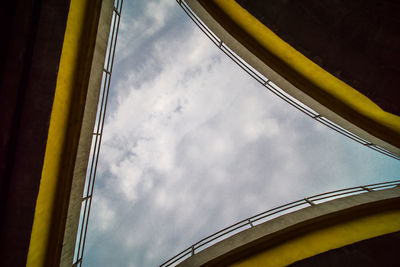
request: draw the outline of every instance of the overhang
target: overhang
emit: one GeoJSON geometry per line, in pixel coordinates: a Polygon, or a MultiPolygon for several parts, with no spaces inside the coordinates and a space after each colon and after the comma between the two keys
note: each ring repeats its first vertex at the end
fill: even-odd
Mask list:
{"type": "Polygon", "coordinates": [[[217,243],[195,254],[178,265],[179,266],[284,266],[336,249],[400,231],[400,186],[394,188],[361,194],[333,200],[306,208],[284,215],[247,229],[217,243]]]}
{"type": "MultiPolygon", "coordinates": [[[[234,51],[255,69],[270,79],[286,92],[328,119],[359,136],[396,154],[400,154],[400,123],[397,87],[399,76],[396,58],[398,46],[384,40],[399,40],[398,31],[393,31],[393,26],[398,22],[394,20],[389,29],[372,27],[365,32],[360,28],[363,23],[362,19],[355,19],[353,24],[339,24],[336,28],[321,24],[322,10],[340,14],[341,6],[317,9],[319,1],[309,1],[299,4],[306,8],[300,9],[290,1],[278,4],[282,1],[243,1],[225,0],[199,1],[187,0],[188,5],[204,23],[234,51]],[[364,47],[350,43],[350,37],[337,38],[338,43],[328,42],[336,32],[346,34],[347,29],[363,36],[368,40],[379,43],[379,47],[374,50],[372,44],[367,47],[367,52],[359,51],[364,47]],[[377,61],[389,62],[387,67],[373,63],[377,61]],[[306,35],[298,35],[298,28],[305,29],[306,35]],[[324,42],[326,49],[322,51],[318,42],[324,42]],[[321,37],[315,33],[316,29],[326,34],[321,37]],[[294,17],[287,15],[289,11],[299,15],[294,17]],[[308,47],[303,47],[303,39],[307,41],[308,47]],[[283,14],[281,16],[268,18],[275,14],[283,14]],[[310,22],[306,18],[318,18],[310,22]],[[305,13],[304,9],[314,13],[305,13]],[[355,56],[346,56],[354,52],[355,56]]],[[[358,9],[350,5],[343,5],[350,14],[358,9]]],[[[377,14],[381,17],[382,12],[390,12],[390,7],[377,14]]],[[[370,0],[366,6],[370,8],[370,0]]]]}

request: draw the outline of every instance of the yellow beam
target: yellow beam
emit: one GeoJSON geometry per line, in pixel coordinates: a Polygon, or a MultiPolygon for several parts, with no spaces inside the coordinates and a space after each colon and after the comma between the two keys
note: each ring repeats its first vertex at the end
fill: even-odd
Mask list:
{"type": "Polygon", "coordinates": [[[269,66],[302,91],[337,114],[373,135],[399,148],[400,148],[400,117],[385,111],[368,98],[355,89],[345,83],[320,67],[280,38],[272,31],[259,21],[233,0],[213,0],[209,1],[201,0],[201,5],[232,35],[263,62],[269,66]]]}
{"type": "Polygon", "coordinates": [[[393,210],[354,219],[316,230],[282,243],[257,254],[232,264],[235,267],[260,266],[286,266],[297,261],[334,249],[341,247],[360,241],[390,233],[395,232],[400,230],[400,210],[393,210]]]}
{"type": "Polygon", "coordinates": [[[31,236],[27,259],[27,266],[57,266],[59,261],[66,218],[75,160],[86,97],[87,87],[93,54],[101,4],[101,0],[71,0],[69,10],[58,73],[54,100],[50,120],[47,142],[38,196],[36,204],[31,236]]]}

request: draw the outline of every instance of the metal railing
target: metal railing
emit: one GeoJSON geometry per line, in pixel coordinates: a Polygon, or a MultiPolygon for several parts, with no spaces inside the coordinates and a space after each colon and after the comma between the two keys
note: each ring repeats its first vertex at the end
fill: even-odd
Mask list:
{"type": "Polygon", "coordinates": [[[100,90],[99,101],[93,134],[88,166],[86,177],[85,186],[82,201],[81,211],[75,248],[73,262],[73,266],[82,266],[83,257],[90,214],[94,187],[98,162],[106,113],[112,72],[113,68],[114,59],[117,40],[120,22],[123,0],[115,0],[114,3],[110,32],[103,71],[102,82],[100,90]]]}
{"type": "Polygon", "coordinates": [[[277,96],[294,107],[313,119],[335,131],[371,149],[397,160],[400,160],[400,155],[396,154],[366,140],[347,130],[319,114],[285,92],[271,81],[252,67],[232,50],[214,33],[210,30],[190,8],[184,0],[176,0],[183,10],[189,17],[199,28],[217,47],[237,64],[241,68],[263,86],[277,96]]]}
{"type": "Polygon", "coordinates": [[[253,227],[260,224],[277,217],[306,207],[312,206],[335,199],[363,193],[386,189],[393,188],[400,185],[400,180],[397,180],[389,182],[384,182],[380,183],[354,187],[332,191],[316,195],[302,199],[276,207],[240,221],[200,240],[160,265],[160,267],[169,266],[174,266],[182,262],[188,258],[218,242],[232,236],[237,233],[253,227]]]}

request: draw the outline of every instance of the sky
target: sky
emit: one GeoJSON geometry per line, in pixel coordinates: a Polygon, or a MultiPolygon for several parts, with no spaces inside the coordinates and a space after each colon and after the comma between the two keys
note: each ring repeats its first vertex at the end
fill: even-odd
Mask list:
{"type": "Polygon", "coordinates": [[[365,147],[335,132],[311,119],[270,93],[221,52],[197,27],[173,0],[151,1],[125,0],[123,8],[107,114],[104,130],[84,258],[84,266],[156,266],[202,238],[247,217],[274,207],[315,194],[347,187],[400,179],[400,162],[365,147]]]}

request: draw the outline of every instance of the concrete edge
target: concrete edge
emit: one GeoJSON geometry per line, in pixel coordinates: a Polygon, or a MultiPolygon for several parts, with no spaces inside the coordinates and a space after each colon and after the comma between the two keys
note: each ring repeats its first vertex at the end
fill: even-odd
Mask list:
{"type": "Polygon", "coordinates": [[[89,159],[93,133],[96,117],[104,66],[107,49],[114,4],[114,0],[103,0],[101,8],[95,45],[93,59],[91,66],[88,88],[85,105],[75,164],[73,174],[71,190],[69,199],[68,210],[61,253],[60,266],[72,266],[79,223],[82,200],[83,192],[85,184],[87,167],[89,159]]]}
{"type": "Polygon", "coordinates": [[[177,266],[201,266],[211,264],[224,258],[233,253],[243,253],[243,251],[254,247],[273,239],[279,239],[279,237],[287,234],[295,229],[307,228],[307,226],[329,219],[338,219],[347,220],[353,212],[358,215],[360,213],[367,214],[379,211],[385,207],[388,202],[400,200],[400,186],[395,188],[359,194],[330,201],[296,211],[270,220],[261,224],[238,233],[211,246],[201,251],[182,262],[177,266]]]}
{"type": "Polygon", "coordinates": [[[198,1],[192,0],[185,0],[188,5],[202,21],[206,24],[208,28],[220,38],[225,44],[250,65],[270,80],[284,91],[315,111],[324,117],[364,139],[369,141],[393,153],[400,155],[400,148],[393,145],[373,135],[329,109],[300,90],[278,73],[272,69],[252,53],[229,33],[212,17],[198,1]]]}

